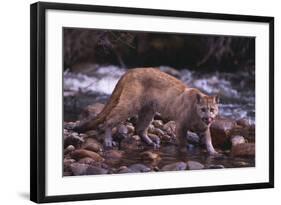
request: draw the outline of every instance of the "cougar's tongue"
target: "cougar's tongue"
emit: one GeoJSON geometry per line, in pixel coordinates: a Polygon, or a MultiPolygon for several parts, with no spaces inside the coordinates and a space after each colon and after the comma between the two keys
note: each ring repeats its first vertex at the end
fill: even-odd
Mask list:
{"type": "Polygon", "coordinates": [[[206,124],[210,124],[213,120],[210,116],[209,118],[204,118],[203,120],[206,124]]]}

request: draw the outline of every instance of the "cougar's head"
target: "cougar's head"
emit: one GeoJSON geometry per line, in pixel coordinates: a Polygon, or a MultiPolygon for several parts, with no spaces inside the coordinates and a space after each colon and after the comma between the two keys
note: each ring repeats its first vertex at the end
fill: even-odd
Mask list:
{"type": "Polygon", "coordinates": [[[196,97],[197,104],[196,105],[196,111],[201,120],[208,126],[211,124],[217,115],[219,110],[218,111],[218,106],[219,100],[218,96],[210,96],[197,94],[196,97]]]}

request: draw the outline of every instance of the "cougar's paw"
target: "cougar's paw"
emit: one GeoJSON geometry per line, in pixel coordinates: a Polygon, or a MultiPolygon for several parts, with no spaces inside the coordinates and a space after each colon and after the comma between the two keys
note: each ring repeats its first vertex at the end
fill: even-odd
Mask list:
{"type": "Polygon", "coordinates": [[[159,149],[160,148],[160,144],[153,142],[148,143],[148,145],[152,147],[154,148],[152,149],[159,149]]]}
{"type": "Polygon", "coordinates": [[[215,157],[219,157],[224,155],[216,151],[212,151],[207,153],[210,154],[208,155],[215,157]]]}
{"type": "Polygon", "coordinates": [[[113,144],[114,144],[112,140],[110,139],[104,139],[104,147],[108,148],[112,148],[113,144]]]}
{"type": "Polygon", "coordinates": [[[153,143],[153,148],[155,149],[159,149],[160,147],[160,143],[153,143]]]}

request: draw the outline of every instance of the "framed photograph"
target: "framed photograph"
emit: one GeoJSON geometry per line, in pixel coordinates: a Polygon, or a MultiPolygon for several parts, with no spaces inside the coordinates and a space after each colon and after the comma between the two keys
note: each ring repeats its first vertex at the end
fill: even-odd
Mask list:
{"type": "Polygon", "coordinates": [[[251,189],[274,188],[274,17],[237,15],[194,12],[87,5],[39,2],[31,5],[31,140],[30,197],[35,203],[116,198],[251,189]]]}

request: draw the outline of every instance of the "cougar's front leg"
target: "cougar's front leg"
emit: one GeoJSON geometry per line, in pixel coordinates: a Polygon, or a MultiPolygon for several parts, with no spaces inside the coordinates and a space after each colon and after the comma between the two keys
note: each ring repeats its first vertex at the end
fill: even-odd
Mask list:
{"type": "Polygon", "coordinates": [[[207,150],[210,155],[214,155],[218,154],[215,150],[212,144],[211,134],[210,133],[210,129],[209,128],[205,130],[207,131],[205,131],[197,134],[202,138],[207,150]]]}
{"type": "Polygon", "coordinates": [[[149,125],[151,122],[153,118],[155,113],[153,109],[148,106],[146,106],[142,108],[138,114],[138,119],[136,127],[136,131],[137,133],[142,139],[145,143],[154,147],[154,148],[158,148],[160,146],[159,143],[155,142],[153,142],[147,134],[147,130],[149,125]]]}
{"type": "Polygon", "coordinates": [[[179,148],[179,153],[182,154],[187,152],[187,141],[186,139],[187,129],[186,127],[181,125],[178,123],[177,122],[176,129],[176,133],[177,141],[179,148]]]}

